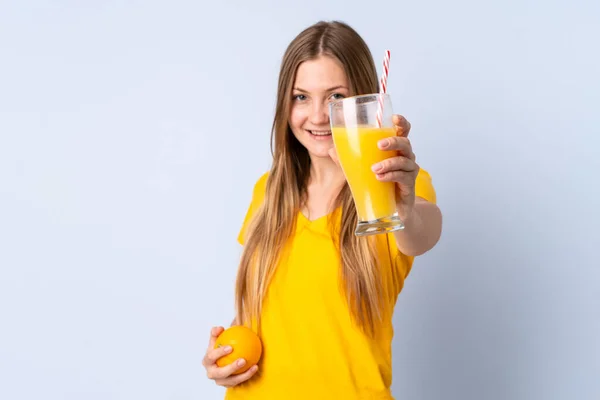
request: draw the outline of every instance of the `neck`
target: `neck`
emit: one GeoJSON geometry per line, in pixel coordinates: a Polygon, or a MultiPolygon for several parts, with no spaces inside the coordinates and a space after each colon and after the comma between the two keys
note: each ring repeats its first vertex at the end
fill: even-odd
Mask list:
{"type": "Polygon", "coordinates": [[[310,178],[310,183],[320,187],[334,187],[342,184],[345,180],[341,167],[336,164],[331,158],[311,157],[310,178]]]}

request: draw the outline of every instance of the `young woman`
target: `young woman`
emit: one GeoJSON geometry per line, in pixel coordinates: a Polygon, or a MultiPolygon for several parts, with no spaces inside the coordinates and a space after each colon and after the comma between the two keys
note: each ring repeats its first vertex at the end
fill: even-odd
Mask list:
{"type": "Polygon", "coordinates": [[[226,399],[304,399],[391,399],[391,366],[392,316],[397,297],[412,266],[414,257],[431,249],[440,237],[442,220],[429,174],[418,166],[408,137],[410,125],[402,116],[394,115],[397,136],[379,142],[379,148],[398,151],[398,155],[372,167],[378,180],[396,182],[397,211],[406,229],[392,233],[358,237],[354,233],[358,218],[350,191],[336,157],[329,124],[328,105],[330,101],[350,96],[379,92],[378,77],[372,56],[364,40],[348,25],[338,22],[320,22],[301,32],[290,44],[283,58],[279,79],[277,104],[272,133],[273,161],[271,169],[256,182],[251,203],[238,238],[244,247],[239,268],[236,289],[236,323],[252,326],[260,335],[264,348],[260,364],[240,375],[231,375],[240,366],[236,363],[220,368],[215,361],[232,349],[212,349],[216,339],[223,327],[213,328],[203,364],[210,379],[227,388],[226,399]]]}

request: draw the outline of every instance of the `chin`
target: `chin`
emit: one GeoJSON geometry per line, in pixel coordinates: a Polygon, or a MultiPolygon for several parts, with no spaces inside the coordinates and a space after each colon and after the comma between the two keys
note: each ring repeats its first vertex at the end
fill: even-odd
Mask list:
{"type": "Polygon", "coordinates": [[[310,151],[308,151],[311,158],[330,158],[329,154],[328,149],[324,151],[323,150],[315,151],[308,150],[310,151]]]}
{"type": "Polygon", "coordinates": [[[304,144],[303,144],[306,149],[311,157],[322,158],[330,158],[329,154],[329,150],[333,147],[333,143],[329,144],[322,143],[324,144],[319,144],[309,143],[308,145],[304,144]]]}

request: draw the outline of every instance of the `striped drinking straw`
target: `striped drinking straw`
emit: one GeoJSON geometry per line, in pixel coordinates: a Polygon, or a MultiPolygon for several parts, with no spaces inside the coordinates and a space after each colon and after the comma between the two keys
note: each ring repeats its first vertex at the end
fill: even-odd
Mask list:
{"type": "Polygon", "coordinates": [[[384,97],[382,95],[387,93],[387,80],[389,72],[390,52],[391,51],[387,50],[385,52],[383,64],[383,71],[382,76],[380,80],[380,93],[377,112],[377,124],[380,129],[382,127],[383,109],[384,97]]]}

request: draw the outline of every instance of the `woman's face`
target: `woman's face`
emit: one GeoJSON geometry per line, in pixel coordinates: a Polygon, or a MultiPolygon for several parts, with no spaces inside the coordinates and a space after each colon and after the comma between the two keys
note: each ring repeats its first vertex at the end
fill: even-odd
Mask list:
{"type": "Polygon", "coordinates": [[[334,100],[349,96],[350,92],[348,80],[341,64],[334,58],[327,56],[321,56],[316,59],[304,62],[298,67],[293,87],[290,119],[289,123],[293,133],[298,140],[308,151],[311,157],[330,157],[328,152],[333,146],[329,117],[328,103],[334,100]]]}

